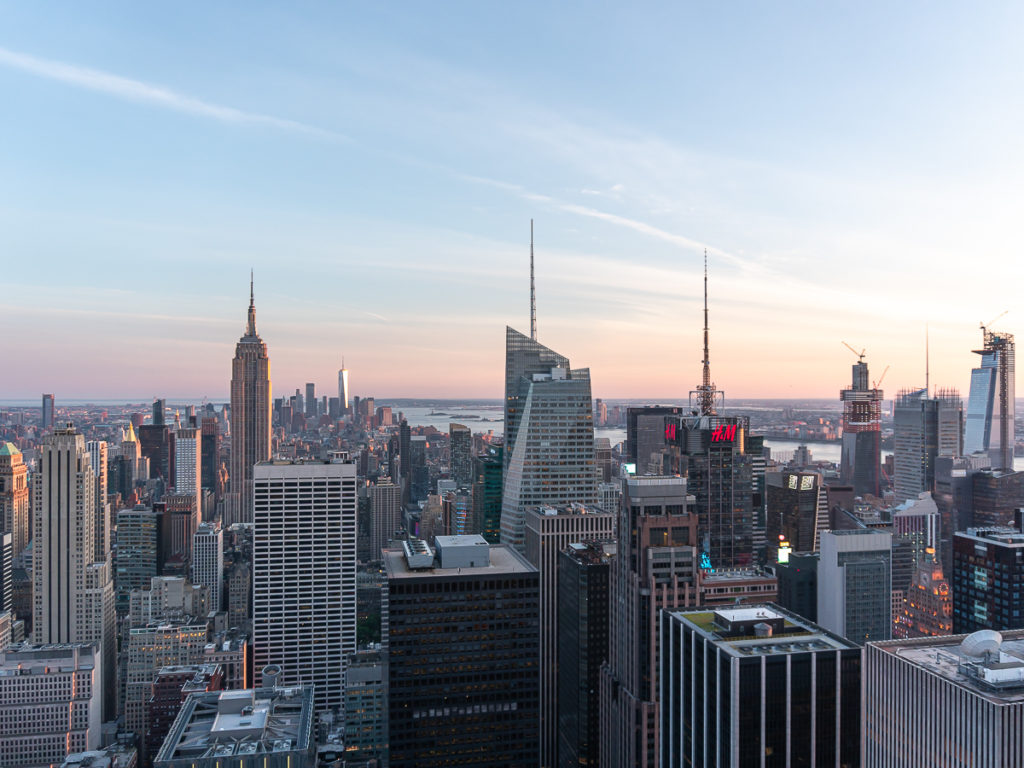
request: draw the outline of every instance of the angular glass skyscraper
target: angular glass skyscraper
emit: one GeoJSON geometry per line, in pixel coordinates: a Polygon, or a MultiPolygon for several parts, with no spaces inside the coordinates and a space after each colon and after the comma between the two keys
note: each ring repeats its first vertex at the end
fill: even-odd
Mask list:
{"type": "Polygon", "coordinates": [[[597,503],[597,487],[594,454],[593,418],[589,369],[569,369],[569,360],[508,327],[507,333],[505,427],[506,431],[505,459],[506,463],[501,521],[501,541],[524,553],[524,520],[527,507],[554,506],[576,503],[592,505],[597,503]]]}
{"type": "Polygon", "coordinates": [[[988,452],[994,469],[1012,469],[1015,434],[1014,424],[1015,412],[1015,374],[1014,367],[1015,343],[1012,334],[983,331],[983,349],[974,351],[982,357],[980,367],[972,370],[964,443],[965,454],[988,452]]]}

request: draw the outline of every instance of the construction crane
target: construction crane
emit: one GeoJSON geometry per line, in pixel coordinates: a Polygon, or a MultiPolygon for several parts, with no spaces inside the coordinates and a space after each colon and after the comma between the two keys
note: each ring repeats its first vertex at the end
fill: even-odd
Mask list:
{"type": "Polygon", "coordinates": [[[887,372],[891,366],[887,365],[883,372],[877,381],[873,381],[873,389],[878,389],[884,379],[887,372]]]}
{"type": "Polygon", "coordinates": [[[996,321],[997,321],[1007,314],[1008,314],[1009,310],[1005,310],[993,319],[987,323],[980,324],[980,327],[983,332],[987,331],[987,329],[992,327],[996,321]]]}
{"type": "Polygon", "coordinates": [[[859,357],[858,362],[863,362],[864,356],[865,356],[866,348],[863,348],[859,353],[850,345],[844,341],[840,342],[849,349],[849,350],[859,357]]]}

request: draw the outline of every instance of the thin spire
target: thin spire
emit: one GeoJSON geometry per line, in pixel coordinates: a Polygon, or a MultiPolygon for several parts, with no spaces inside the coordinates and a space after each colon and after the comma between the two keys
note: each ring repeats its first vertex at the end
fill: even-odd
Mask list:
{"type": "Polygon", "coordinates": [[[930,396],[930,355],[929,332],[929,327],[926,322],[926,398],[930,396]]]}
{"type": "Polygon", "coordinates": [[[246,335],[254,337],[257,335],[255,320],[254,291],[254,270],[251,269],[250,284],[250,304],[248,310],[248,320],[247,324],[246,335]]]}
{"type": "Polygon", "coordinates": [[[707,250],[704,250],[704,294],[703,361],[702,382],[691,396],[695,393],[700,416],[710,416],[716,414],[716,400],[719,395],[711,379],[710,368],[709,340],[708,282],[707,250]]]}
{"type": "Polygon", "coordinates": [[[531,339],[537,342],[537,330],[536,311],[535,288],[534,257],[534,223],[532,218],[531,221],[530,260],[530,303],[531,339]]]}

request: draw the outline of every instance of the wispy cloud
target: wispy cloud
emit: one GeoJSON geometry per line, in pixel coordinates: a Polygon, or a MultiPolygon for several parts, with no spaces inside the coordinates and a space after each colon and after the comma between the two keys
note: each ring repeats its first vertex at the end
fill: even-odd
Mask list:
{"type": "Polygon", "coordinates": [[[84,89],[102,93],[129,101],[154,105],[162,108],[228,123],[260,125],[336,141],[349,141],[349,138],[339,133],[297,121],[246,111],[201,100],[156,85],[94,69],[37,57],[0,47],[0,65],[84,89]]]}

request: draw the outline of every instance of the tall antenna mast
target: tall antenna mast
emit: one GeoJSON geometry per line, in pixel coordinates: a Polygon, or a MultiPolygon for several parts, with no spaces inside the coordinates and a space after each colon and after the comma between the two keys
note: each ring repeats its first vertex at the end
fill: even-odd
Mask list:
{"type": "Polygon", "coordinates": [[[705,248],[704,259],[704,321],[703,334],[704,334],[702,383],[691,394],[691,402],[695,399],[698,407],[700,416],[709,416],[716,415],[716,401],[722,400],[722,393],[718,392],[711,380],[710,367],[709,340],[708,284],[707,253],[705,248]]]}
{"type": "Polygon", "coordinates": [[[534,234],[533,219],[531,219],[530,261],[530,307],[531,339],[537,342],[537,330],[536,311],[535,288],[534,259],[534,234]]]}
{"type": "Polygon", "coordinates": [[[926,322],[926,397],[930,397],[930,355],[929,332],[928,324],[926,322]]]}

